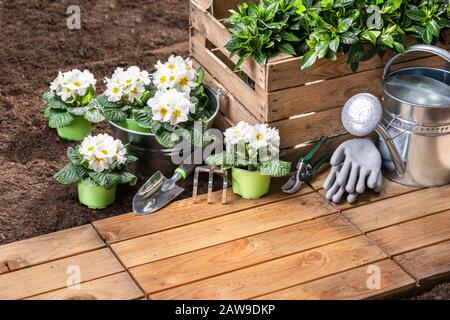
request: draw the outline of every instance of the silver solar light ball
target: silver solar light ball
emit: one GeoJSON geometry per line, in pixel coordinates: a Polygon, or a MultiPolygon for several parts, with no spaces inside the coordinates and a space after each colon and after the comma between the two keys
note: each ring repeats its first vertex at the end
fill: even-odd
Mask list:
{"type": "Polygon", "coordinates": [[[344,105],[341,117],[343,125],[350,134],[361,137],[366,136],[373,132],[378,126],[382,117],[382,107],[378,98],[371,94],[367,93],[360,93],[350,98],[344,105]]]}

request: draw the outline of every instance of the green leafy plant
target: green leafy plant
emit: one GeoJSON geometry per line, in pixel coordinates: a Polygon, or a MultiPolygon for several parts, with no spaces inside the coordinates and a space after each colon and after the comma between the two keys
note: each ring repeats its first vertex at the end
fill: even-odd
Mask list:
{"type": "Polygon", "coordinates": [[[94,99],[100,108],[102,114],[107,120],[118,123],[126,119],[131,118],[133,110],[143,108],[149,98],[153,96],[156,91],[156,87],[151,82],[148,72],[144,70],[141,71],[138,67],[132,66],[125,70],[122,68],[116,68],[111,78],[112,79],[106,79],[107,90],[101,95],[94,99]]]}
{"type": "Polygon", "coordinates": [[[265,124],[259,124],[252,126],[242,121],[234,127],[230,128],[225,131],[225,141],[226,151],[209,156],[206,160],[206,164],[219,167],[224,170],[232,167],[244,169],[250,171],[257,171],[264,175],[279,177],[287,175],[290,171],[291,163],[279,160],[279,146],[280,138],[277,130],[269,127],[265,124]]]}
{"type": "Polygon", "coordinates": [[[296,9],[296,0],[263,0],[258,5],[254,3],[244,3],[239,6],[239,12],[233,11],[231,16],[225,21],[233,26],[229,30],[233,36],[232,40],[227,43],[225,47],[230,51],[230,57],[236,55],[241,56],[235,68],[239,68],[244,61],[251,55],[259,64],[265,64],[268,59],[276,55],[280,52],[295,56],[304,52],[305,48],[302,44],[302,40],[294,32],[300,30],[299,20],[301,18],[295,14],[296,9]]]}
{"type": "Polygon", "coordinates": [[[197,146],[203,146],[208,144],[212,141],[206,131],[211,114],[208,108],[209,104],[209,100],[203,85],[204,76],[204,72],[203,68],[195,69],[192,66],[192,61],[188,59],[185,60],[180,57],[171,57],[166,63],[157,65],[157,70],[153,76],[153,83],[159,90],[149,99],[145,107],[133,110],[133,117],[141,127],[148,128],[162,146],[168,148],[174,147],[182,138],[190,141],[197,146]]]}
{"type": "Polygon", "coordinates": [[[110,136],[106,134],[101,134],[93,137],[91,136],[86,137],[82,143],[74,148],[68,147],[67,154],[70,163],[54,175],[55,180],[63,184],[68,184],[77,183],[82,181],[89,186],[101,186],[110,189],[118,184],[128,183],[135,186],[137,179],[135,175],[125,171],[127,166],[137,161],[137,158],[128,153],[126,148],[120,140],[115,140],[110,136]]]}
{"type": "Polygon", "coordinates": [[[42,97],[47,105],[43,111],[43,115],[48,118],[49,127],[54,128],[61,128],[69,125],[74,121],[75,117],[83,117],[91,123],[102,122],[104,118],[97,107],[94,99],[96,81],[91,73],[85,69],[82,73],[78,68],[71,71],[63,73],[59,72],[58,77],[50,84],[50,91],[44,93],[42,97]]]}
{"type": "Polygon", "coordinates": [[[295,52],[291,50],[290,54],[299,56],[304,55],[300,65],[302,69],[310,67],[318,60],[324,58],[331,60],[337,60],[337,53],[347,54],[347,61],[355,72],[360,62],[370,59],[376,54],[383,56],[386,51],[391,50],[403,54],[408,38],[415,37],[420,42],[433,45],[442,35],[444,30],[449,28],[450,3],[445,0],[322,0],[297,0],[293,1],[265,0],[258,5],[252,4],[244,4],[240,6],[239,14],[233,11],[227,22],[231,25],[230,29],[232,39],[226,46],[231,56],[238,54],[241,58],[237,66],[241,65],[251,54],[259,64],[265,63],[268,59],[261,59],[259,41],[250,39],[256,39],[265,32],[265,15],[260,16],[254,13],[256,8],[269,8],[267,7],[288,8],[283,14],[274,16],[284,22],[278,33],[269,33],[274,39],[262,37],[263,49],[269,44],[270,51],[262,56],[269,57],[287,51],[279,48],[283,40],[279,33],[289,30],[295,40],[295,52]]]}

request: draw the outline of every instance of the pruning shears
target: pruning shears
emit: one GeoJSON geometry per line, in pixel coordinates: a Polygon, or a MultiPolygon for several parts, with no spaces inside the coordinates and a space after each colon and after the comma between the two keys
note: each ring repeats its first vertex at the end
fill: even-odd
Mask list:
{"type": "Polygon", "coordinates": [[[281,187],[282,191],[286,193],[294,193],[298,191],[302,186],[312,178],[317,171],[323,164],[328,163],[331,159],[331,153],[328,153],[321,157],[318,161],[313,164],[310,163],[312,159],[318,151],[329,139],[329,137],[322,137],[318,142],[308,153],[308,154],[298,160],[296,167],[296,171],[292,177],[281,187]]]}

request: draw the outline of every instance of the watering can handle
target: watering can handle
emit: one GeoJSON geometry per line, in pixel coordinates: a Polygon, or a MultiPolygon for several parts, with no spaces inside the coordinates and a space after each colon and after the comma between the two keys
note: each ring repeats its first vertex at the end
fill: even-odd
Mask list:
{"type": "MultiPolygon", "coordinates": [[[[426,52],[431,53],[440,57],[444,59],[449,63],[450,63],[450,53],[444,49],[434,46],[421,44],[417,44],[410,47],[405,50],[405,54],[412,52],[426,52]]],[[[402,56],[401,54],[398,54],[392,58],[386,65],[384,71],[383,80],[391,71],[392,64],[396,61],[396,60],[402,56]]]]}

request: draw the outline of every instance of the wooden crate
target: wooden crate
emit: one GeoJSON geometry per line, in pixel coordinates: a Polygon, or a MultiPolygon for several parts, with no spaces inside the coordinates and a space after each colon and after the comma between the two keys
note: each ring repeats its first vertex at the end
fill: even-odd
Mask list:
{"type": "MultiPolygon", "coordinates": [[[[344,55],[339,55],[337,61],[321,60],[306,70],[301,70],[299,65],[302,58],[281,54],[273,58],[265,65],[259,65],[250,57],[241,67],[241,71],[255,83],[251,85],[239,73],[234,71],[234,66],[239,57],[228,59],[229,53],[223,46],[232,38],[223,22],[229,15],[228,10],[233,9],[245,0],[222,1],[218,0],[190,0],[190,52],[194,59],[205,68],[208,74],[207,83],[212,86],[222,86],[228,93],[228,97],[220,113],[218,121],[219,127],[223,129],[242,120],[252,123],[265,122],[279,129],[281,137],[281,148],[294,158],[303,153],[311,143],[324,135],[340,137],[340,140],[348,138],[342,126],[340,118],[342,106],[348,98],[357,93],[369,92],[381,98],[382,92],[381,88],[383,69],[387,61],[392,57],[393,53],[387,54],[384,58],[376,57],[361,63],[357,72],[353,73],[344,55]]],[[[445,63],[438,57],[420,53],[413,53],[399,59],[398,67],[417,66],[442,67],[445,63]]]]}

